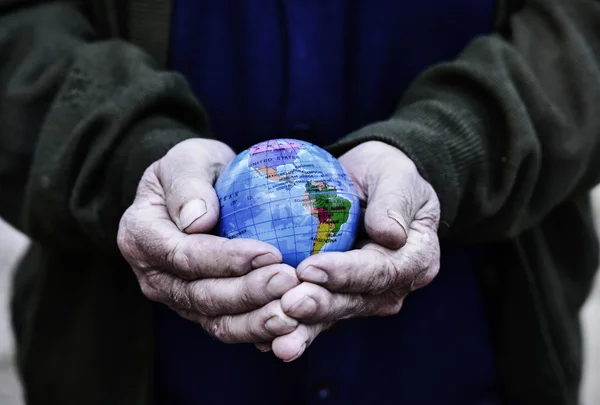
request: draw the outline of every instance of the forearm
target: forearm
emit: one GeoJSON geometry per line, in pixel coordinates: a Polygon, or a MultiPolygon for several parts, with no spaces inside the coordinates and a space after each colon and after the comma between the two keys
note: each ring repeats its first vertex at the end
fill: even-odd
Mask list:
{"type": "Polygon", "coordinates": [[[442,221],[439,234],[449,238],[477,240],[494,240],[512,236],[532,226],[555,207],[576,193],[582,192],[596,184],[600,175],[600,160],[595,158],[600,152],[600,115],[597,110],[600,100],[600,33],[597,28],[600,12],[597,2],[589,0],[532,0],[511,20],[512,38],[491,35],[475,39],[455,61],[436,66],[426,72],[410,87],[394,115],[388,120],[371,125],[352,134],[332,149],[338,151],[368,139],[379,139],[399,147],[412,159],[437,192],[442,205],[442,221]]]}
{"type": "Polygon", "coordinates": [[[147,166],[164,155],[169,148],[186,138],[209,135],[205,114],[180,76],[155,69],[151,60],[140,50],[121,40],[100,41],[81,11],[71,2],[53,2],[45,5],[21,8],[0,17],[0,49],[4,58],[0,70],[0,120],[3,124],[0,140],[0,188],[2,192],[1,213],[34,239],[75,248],[98,248],[117,253],[116,232],[120,216],[133,199],[138,180],[147,166]]]}

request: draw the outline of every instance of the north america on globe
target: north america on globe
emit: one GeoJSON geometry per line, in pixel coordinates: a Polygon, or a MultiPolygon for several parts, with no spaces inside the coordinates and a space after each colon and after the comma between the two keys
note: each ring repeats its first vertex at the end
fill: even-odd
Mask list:
{"type": "Polygon", "coordinates": [[[253,238],[275,245],[281,252],[285,263],[295,266],[310,255],[331,251],[345,251],[351,249],[355,241],[360,215],[360,204],[353,182],[337,159],[323,149],[308,142],[292,139],[274,139],[257,144],[240,153],[224,170],[214,187],[219,198],[221,212],[217,233],[228,238],[253,238]]]}

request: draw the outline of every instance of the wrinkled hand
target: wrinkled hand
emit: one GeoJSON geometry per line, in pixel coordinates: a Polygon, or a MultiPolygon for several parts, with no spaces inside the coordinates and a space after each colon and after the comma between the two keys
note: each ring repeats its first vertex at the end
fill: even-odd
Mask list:
{"type": "Polygon", "coordinates": [[[134,202],[122,217],[118,234],[118,245],[123,255],[135,272],[143,293],[150,299],[165,304],[186,318],[201,324],[207,332],[225,343],[259,342],[270,341],[275,337],[294,331],[298,322],[283,313],[280,300],[283,294],[299,284],[294,268],[281,264],[282,254],[271,245],[256,240],[244,239],[227,239],[208,234],[216,225],[219,215],[219,203],[213,184],[224,167],[234,156],[233,151],[222,143],[210,140],[195,139],[185,141],[175,146],[160,160],[151,165],[145,172],[140,182],[134,202]]]}
{"type": "MultiPolygon", "coordinates": [[[[317,335],[338,320],[355,317],[396,315],[400,310],[404,299],[408,293],[426,285],[435,277],[439,269],[440,250],[437,232],[440,213],[439,201],[432,187],[421,177],[412,161],[398,149],[380,142],[367,142],[352,149],[339,159],[355,182],[361,200],[367,203],[363,226],[371,240],[359,242],[359,249],[341,253],[334,252],[317,254],[306,259],[297,267],[297,274],[302,283],[283,295],[281,301],[284,312],[301,323],[292,333],[273,339],[272,348],[277,357],[289,361],[298,358],[317,335]]],[[[266,351],[267,345],[256,345],[266,351]]]]}

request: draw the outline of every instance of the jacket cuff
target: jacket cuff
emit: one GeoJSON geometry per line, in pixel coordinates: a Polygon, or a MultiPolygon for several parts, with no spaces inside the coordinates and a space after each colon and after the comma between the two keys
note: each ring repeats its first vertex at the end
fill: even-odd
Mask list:
{"type": "Polygon", "coordinates": [[[441,237],[448,232],[454,221],[459,209],[464,188],[470,180],[471,170],[479,159],[478,147],[479,142],[469,140],[473,122],[469,119],[454,119],[452,123],[448,123],[443,114],[433,114],[429,111],[424,111],[416,106],[406,106],[393,118],[366,126],[348,135],[327,148],[333,155],[339,156],[356,146],[367,141],[381,141],[398,148],[413,161],[422,177],[432,185],[440,201],[441,209],[441,219],[438,233],[441,237]],[[467,132],[467,123],[471,125],[467,132]]]}
{"type": "Polygon", "coordinates": [[[123,212],[133,203],[138,185],[146,169],[153,163],[160,159],[173,147],[184,140],[201,137],[209,137],[208,134],[199,134],[178,122],[166,117],[153,117],[141,122],[131,129],[128,136],[119,149],[119,156],[120,164],[117,164],[122,177],[121,187],[118,200],[123,212]]]}

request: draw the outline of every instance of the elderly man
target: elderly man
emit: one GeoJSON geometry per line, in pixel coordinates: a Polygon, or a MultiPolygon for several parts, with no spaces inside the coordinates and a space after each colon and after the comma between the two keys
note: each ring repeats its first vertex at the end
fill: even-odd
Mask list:
{"type": "Polygon", "coordinates": [[[581,369],[578,314],[596,268],[598,253],[586,193],[598,181],[600,138],[600,5],[592,0],[466,1],[203,1],[199,0],[0,1],[0,178],[2,215],[34,239],[14,281],[13,315],[20,371],[29,404],[292,404],[326,400],[333,403],[506,404],[575,405],[581,369]],[[316,254],[293,268],[281,263],[281,253],[271,245],[248,239],[225,240],[211,234],[220,209],[212,184],[236,152],[263,140],[291,136],[329,147],[352,176],[365,203],[364,237],[352,252],[316,254]]]}

